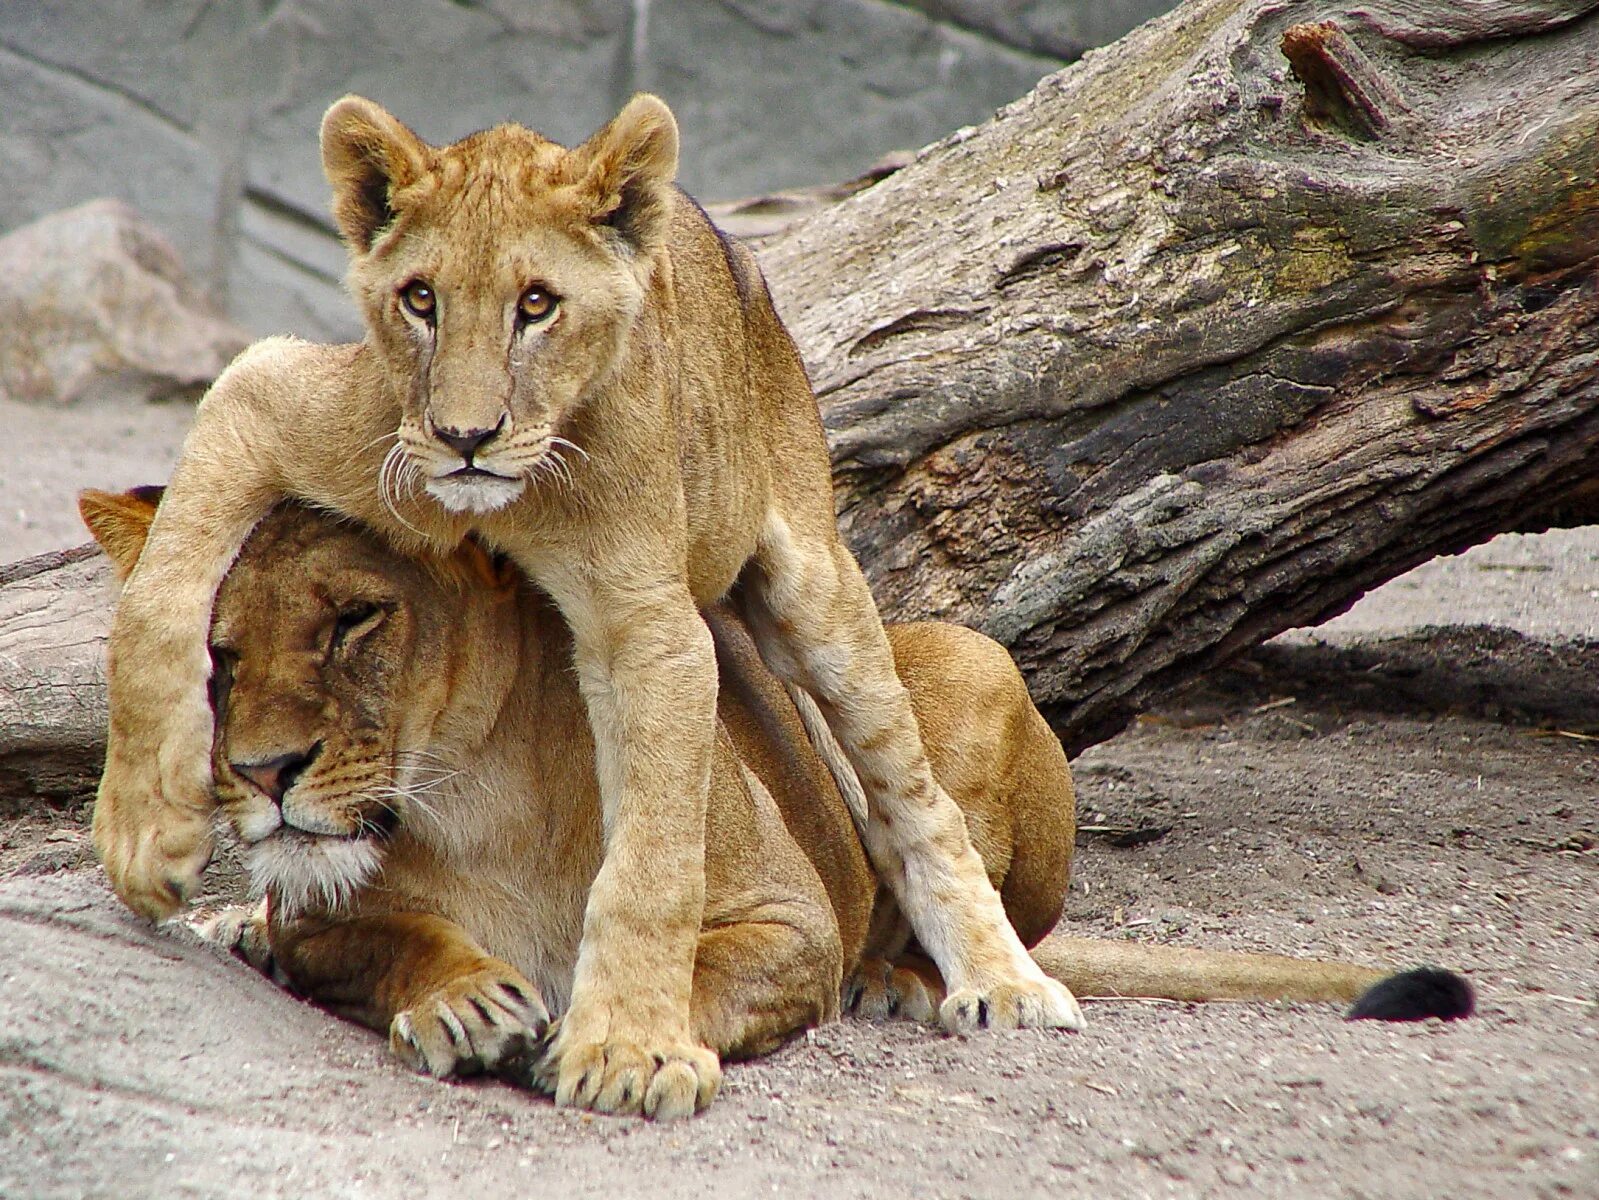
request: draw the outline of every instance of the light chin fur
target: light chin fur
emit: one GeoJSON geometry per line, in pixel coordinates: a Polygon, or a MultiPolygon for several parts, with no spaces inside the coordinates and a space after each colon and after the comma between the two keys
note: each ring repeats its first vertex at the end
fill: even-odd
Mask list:
{"type": "Polygon", "coordinates": [[[525,488],[525,481],[521,479],[491,478],[451,479],[446,477],[430,479],[426,485],[426,491],[448,511],[454,513],[486,514],[501,509],[519,497],[525,488]]]}
{"type": "Polygon", "coordinates": [[[377,871],[381,863],[381,847],[370,838],[350,839],[295,836],[274,836],[250,846],[245,856],[255,893],[270,895],[278,915],[291,919],[313,905],[335,911],[343,908],[377,871]]]}

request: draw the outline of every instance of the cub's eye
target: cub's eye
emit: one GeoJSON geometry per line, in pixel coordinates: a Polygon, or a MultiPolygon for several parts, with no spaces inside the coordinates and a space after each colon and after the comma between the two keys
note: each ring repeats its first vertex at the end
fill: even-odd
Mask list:
{"type": "Polygon", "coordinates": [[[534,286],[525,291],[520,299],[518,307],[518,319],[525,324],[539,323],[546,320],[553,315],[559,302],[559,298],[542,287],[534,286]]]}
{"type": "Polygon", "coordinates": [[[332,639],[332,648],[337,649],[349,642],[360,639],[376,629],[386,615],[386,611],[375,603],[356,603],[340,611],[335,620],[332,639]]]}
{"type": "Polygon", "coordinates": [[[402,303],[409,312],[418,318],[428,321],[432,321],[436,308],[436,298],[433,289],[423,280],[417,279],[410,282],[400,289],[399,295],[402,303]]]}

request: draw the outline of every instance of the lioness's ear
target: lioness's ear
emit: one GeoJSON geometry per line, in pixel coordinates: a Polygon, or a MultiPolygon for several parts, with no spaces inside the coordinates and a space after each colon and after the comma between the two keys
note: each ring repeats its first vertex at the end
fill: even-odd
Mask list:
{"type": "Polygon", "coordinates": [[[521,579],[516,568],[505,556],[492,554],[473,538],[469,536],[461,543],[456,552],[459,560],[473,579],[503,596],[513,595],[521,579]]]}
{"type": "Polygon", "coordinates": [[[665,102],[652,94],[640,93],[606,126],[572,153],[584,188],[588,191],[592,219],[615,229],[631,244],[642,249],[653,248],[663,238],[671,188],[678,166],[679,137],[675,119],[665,102]]]}
{"type": "Polygon", "coordinates": [[[137,562],[144,546],[164,488],[156,486],[137,487],[125,493],[110,493],[89,488],[79,493],[78,506],[82,520],[110,559],[117,578],[124,581],[137,562]]]}
{"type": "Polygon", "coordinates": [[[393,220],[392,193],[418,180],[428,167],[428,147],[420,138],[378,104],[350,94],[329,107],[322,121],[320,139],[324,172],[333,189],[333,215],[348,246],[363,253],[369,250],[378,233],[393,220]]]}

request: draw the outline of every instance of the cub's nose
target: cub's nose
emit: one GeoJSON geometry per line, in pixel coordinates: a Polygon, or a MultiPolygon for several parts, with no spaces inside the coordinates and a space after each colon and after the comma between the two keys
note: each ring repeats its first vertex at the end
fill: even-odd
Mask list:
{"type": "Polygon", "coordinates": [[[234,762],[229,765],[237,774],[246,779],[275,802],[281,802],[285,794],[320,752],[321,743],[317,742],[305,751],[292,752],[259,762],[234,762]]]}
{"type": "Polygon", "coordinates": [[[441,441],[460,454],[464,462],[470,466],[477,451],[485,444],[497,436],[503,428],[505,419],[504,413],[493,427],[459,430],[446,426],[434,426],[433,433],[441,441]]]}

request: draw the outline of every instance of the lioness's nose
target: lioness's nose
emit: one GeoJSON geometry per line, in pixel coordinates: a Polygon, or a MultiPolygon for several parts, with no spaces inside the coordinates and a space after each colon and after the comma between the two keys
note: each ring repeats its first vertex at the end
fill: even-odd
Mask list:
{"type": "Polygon", "coordinates": [[[504,424],[504,414],[492,428],[479,428],[460,430],[445,426],[434,426],[435,436],[460,454],[465,462],[470,466],[474,455],[483,445],[499,434],[504,424]]]}
{"type": "Polygon", "coordinates": [[[248,780],[275,802],[281,802],[284,795],[320,752],[321,743],[317,742],[305,751],[292,752],[259,762],[234,762],[229,764],[237,774],[248,780]]]}

